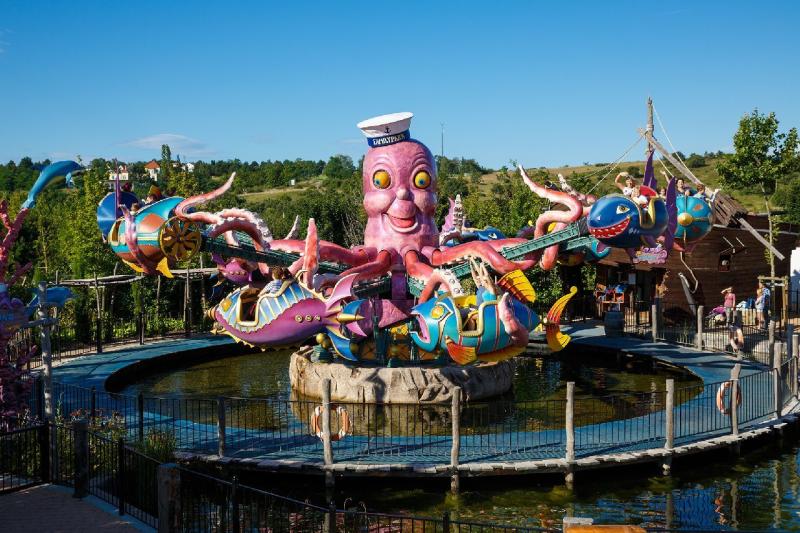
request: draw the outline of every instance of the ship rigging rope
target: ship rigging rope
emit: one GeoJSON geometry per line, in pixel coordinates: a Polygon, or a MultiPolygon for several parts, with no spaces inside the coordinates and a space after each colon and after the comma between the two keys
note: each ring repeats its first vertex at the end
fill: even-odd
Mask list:
{"type": "MultiPolygon", "coordinates": [[[[658,123],[660,128],[664,135],[672,151],[673,156],[685,167],[688,168],[688,167],[685,163],[681,157],[680,153],[675,148],[662,122],[655,105],[652,105],[655,117],[658,123]]],[[[702,183],[699,179],[695,177],[698,183],[702,183]]],[[[663,160],[662,163],[663,166],[663,160]]]]}
{"type": "Polygon", "coordinates": [[[623,154],[612,163],[610,163],[598,170],[586,176],[586,178],[590,178],[608,169],[608,172],[585,194],[589,194],[613,172],[624,158],[641,142],[643,135],[640,135],[627,149],[623,154]]]}

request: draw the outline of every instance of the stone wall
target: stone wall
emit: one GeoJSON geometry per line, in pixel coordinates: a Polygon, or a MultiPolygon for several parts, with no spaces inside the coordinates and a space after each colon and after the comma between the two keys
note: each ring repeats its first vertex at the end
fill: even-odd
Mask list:
{"type": "Polygon", "coordinates": [[[427,403],[450,402],[455,387],[462,387],[462,400],[472,401],[499,395],[511,390],[515,366],[514,360],[464,367],[451,366],[438,368],[428,367],[412,367],[396,368],[351,366],[340,363],[316,363],[309,359],[310,349],[302,349],[292,355],[290,363],[290,377],[292,388],[302,395],[319,398],[323,379],[330,379],[332,383],[331,400],[341,402],[427,403]]]}

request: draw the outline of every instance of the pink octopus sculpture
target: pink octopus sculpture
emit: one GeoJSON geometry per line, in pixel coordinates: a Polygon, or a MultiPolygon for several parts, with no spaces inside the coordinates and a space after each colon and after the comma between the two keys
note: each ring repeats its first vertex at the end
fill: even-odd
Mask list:
{"type": "MultiPolygon", "coordinates": [[[[524,237],[469,242],[450,247],[439,246],[439,229],[434,218],[437,201],[437,171],[433,153],[422,143],[409,137],[407,127],[411,113],[381,116],[359,124],[366,133],[370,128],[361,126],[370,122],[383,124],[402,115],[399,141],[371,146],[364,159],[362,179],[367,222],[364,234],[364,244],[349,249],[325,240],[318,242],[319,260],[345,265],[347,269],[339,276],[317,275],[317,284],[328,284],[354,273],[356,282],[389,274],[392,278],[392,300],[407,299],[406,273],[424,285],[419,301],[426,301],[440,288],[457,295],[462,292],[458,280],[443,267],[475,258],[482,260],[500,275],[519,269],[526,270],[539,263],[542,268],[549,269],[555,267],[558,245],[515,261],[506,259],[500,252],[505,248],[526,242],[524,237]]],[[[230,180],[218,190],[186,199],[176,210],[176,215],[182,218],[211,225],[210,237],[224,234],[230,242],[233,229],[249,234],[257,250],[269,249],[304,254],[306,242],[298,238],[269,240],[262,221],[250,212],[232,209],[216,214],[201,212],[189,213],[189,208],[218,197],[229,188],[233,179],[232,175],[230,180]]],[[[533,182],[523,173],[524,182],[536,194],[552,202],[567,205],[568,211],[546,211],[536,220],[535,237],[541,236],[553,221],[561,228],[583,216],[583,205],[573,195],[548,189],[533,182]]],[[[267,274],[268,265],[249,264],[237,259],[234,281],[256,268],[267,274]]],[[[289,270],[294,274],[303,267],[302,257],[289,270]]],[[[220,259],[218,263],[224,276],[231,266],[220,259]]],[[[390,137],[392,132],[380,131],[390,137]]]]}

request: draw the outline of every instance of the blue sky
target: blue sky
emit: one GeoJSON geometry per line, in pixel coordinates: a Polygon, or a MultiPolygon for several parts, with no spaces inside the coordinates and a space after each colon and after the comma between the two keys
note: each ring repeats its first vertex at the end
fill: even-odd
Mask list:
{"type": "MultiPolygon", "coordinates": [[[[614,160],[636,139],[636,128],[644,125],[646,96],[651,95],[675,146],[684,152],[729,149],[740,116],[754,108],[776,112],[784,127],[800,126],[800,42],[796,35],[800,2],[675,1],[663,2],[344,2],[42,2],[3,0],[0,13],[0,161],[21,158],[116,157],[123,160],[159,157],[162,141],[191,160],[238,158],[245,160],[324,158],[339,152],[358,158],[367,147],[355,123],[374,115],[399,111],[415,112],[412,135],[440,152],[440,123],[445,123],[445,155],[472,157],[487,166],[498,167],[513,158],[529,166],[574,164],[614,160]]],[[[630,158],[640,158],[643,147],[638,147],[630,158]]]]}

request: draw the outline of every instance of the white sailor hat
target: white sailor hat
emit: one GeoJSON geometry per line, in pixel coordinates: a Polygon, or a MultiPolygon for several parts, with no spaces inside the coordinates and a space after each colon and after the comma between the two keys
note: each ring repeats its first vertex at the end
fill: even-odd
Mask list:
{"type": "Polygon", "coordinates": [[[406,112],[401,112],[378,116],[359,122],[356,126],[361,129],[367,138],[370,147],[384,146],[410,139],[409,126],[414,113],[406,112]]]}

